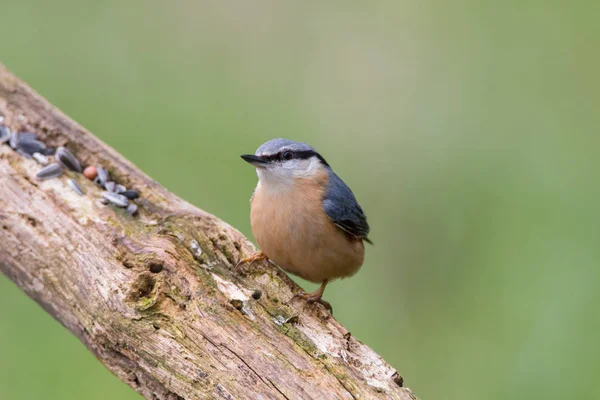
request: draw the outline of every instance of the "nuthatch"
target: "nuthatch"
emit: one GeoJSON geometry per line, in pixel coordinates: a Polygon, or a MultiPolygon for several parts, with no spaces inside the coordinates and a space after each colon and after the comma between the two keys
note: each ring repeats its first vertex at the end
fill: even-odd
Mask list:
{"type": "Polygon", "coordinates": [[[307,144],[284,139],[273,139],[260,146],[254,155],[241,155],[244,160],[256,167],[259,180],[251,199],[251,224],[253,233],[261,251],[249,257],[240,260],[236,268],[241,264],[258,260],[269,260],[284,270],[309,281],[322,284],[318,290],[309,294],[303,292],[294,296],[304,298],[309,303],[319,302],[332,312],[332,306],[321,298],[327,283],[335,279],[353,276],[364,262],[364,241],[371,243],[368,238],[369,228],[366,217],[350,188],[336,175],[323,157],[313,148],[307,144]]]}

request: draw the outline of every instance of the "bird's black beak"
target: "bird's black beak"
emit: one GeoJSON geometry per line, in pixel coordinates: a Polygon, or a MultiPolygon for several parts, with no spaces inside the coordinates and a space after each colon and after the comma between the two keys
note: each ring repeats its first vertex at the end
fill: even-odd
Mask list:
{"type": "Polygon", "coordinates": [[[263,168],[265,167],[268,162],[263,159],[260,157],[253,155],[246,154],[241,156],[242,159],[256,167],[263,168]]]}

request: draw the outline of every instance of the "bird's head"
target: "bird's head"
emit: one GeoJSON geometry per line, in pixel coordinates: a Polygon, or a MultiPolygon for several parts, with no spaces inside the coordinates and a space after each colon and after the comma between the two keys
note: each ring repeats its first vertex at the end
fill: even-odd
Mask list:
{"type": "Polygon", "coordinates": [[[268,141],[259,147],[254,155],[247,154],[240,156],[246,161],[256,167],[260,183],[264,184],[277,188],[293,185],[298,178],[311,178],[322,172],[329,167],[325,159],[312,147],[304,143],[279,138],[268,141]]]}

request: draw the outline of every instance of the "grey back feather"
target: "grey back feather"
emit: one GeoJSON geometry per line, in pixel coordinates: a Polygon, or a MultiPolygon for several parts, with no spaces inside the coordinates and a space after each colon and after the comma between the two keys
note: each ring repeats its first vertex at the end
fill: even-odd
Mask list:
{"type": "Polygon", "coordinates": [[[367,218],[351,190],[332,170],[328,168],[329,178],[328,187],[323,202],[324,209],[329,218],[340,228],[354,237],[363,239],[371,243],[368,237],[370,228],[367,222],[367,218]]]}

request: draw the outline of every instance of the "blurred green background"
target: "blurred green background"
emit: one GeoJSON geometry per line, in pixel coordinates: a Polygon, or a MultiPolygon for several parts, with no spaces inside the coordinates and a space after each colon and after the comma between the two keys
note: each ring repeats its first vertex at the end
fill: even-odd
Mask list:
{"type": "MultiPolygon", "coordinates": [[[[251,237],[248,201],[257,179],[253,170],[238,157],[276,136],[308,142],[319,150],[353,190],[369,217],[375,247],[368,247],[366,264],[356,277],[329,286],[325,297],[334,304],[337,318],[357,337],[385,356],[422,399],[600,399],[599,291],[600,275],[599,217],[600,31],[598,3],[551,1],[371,1],[315,2],[129,1],[3,0],[0,6],[0,60],[41,94],[179,196],[229,222],[251,237]]],[[[0,395],[1,399],[135,399],[139,396],[115,378],[71,335],[5,278],[0,276],[0,395]]]]}

